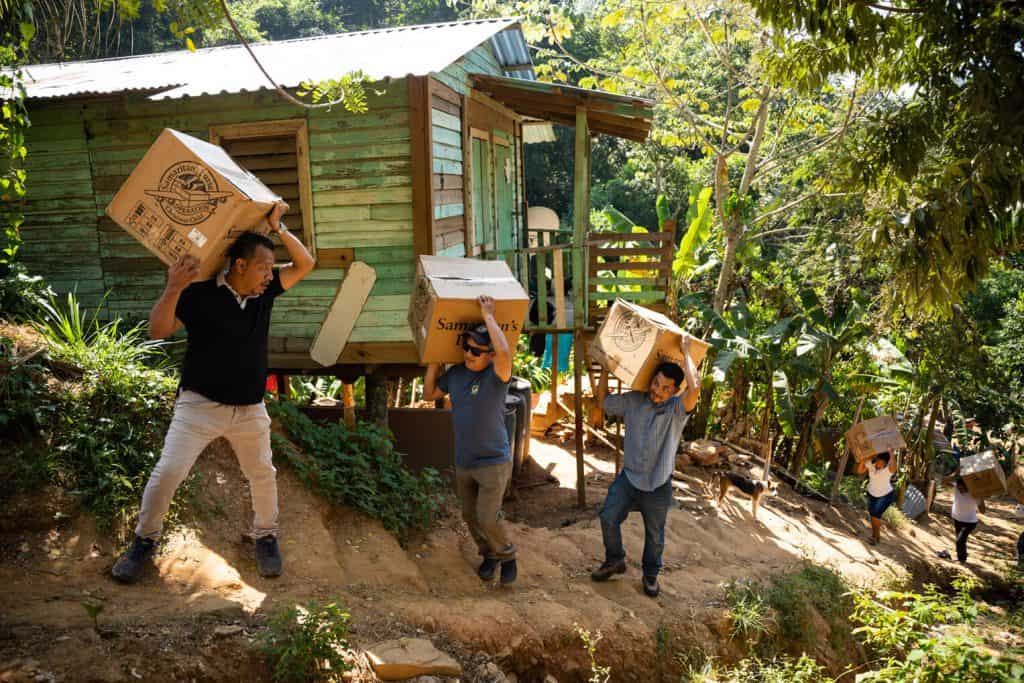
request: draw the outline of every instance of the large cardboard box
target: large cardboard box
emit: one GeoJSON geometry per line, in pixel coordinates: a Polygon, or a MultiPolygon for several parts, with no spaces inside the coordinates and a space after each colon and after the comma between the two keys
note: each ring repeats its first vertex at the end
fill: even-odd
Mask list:
{"type": "Polygon", "coordinates": [[[1007,480],[1007,490],[1010,495],[1020,503],[1024,504],[1024,465],[1018,465],[1007,480]]]}
{"type": "MultiPolygon", "coordinates": [[[[591,346],[591,356],[633,390],[646,391],[658,365],[662,362],[669,361],[683,366],[683,355],[680,349],[681,338],[687,334],[664,315],[617,298],[610,308],[591,346]]],[[[699,365],[707,353],[710,344],[691,336],[690,355],[695,366],[699,365]]]]}
{"type": "Polygon", "coordinates": [[[528,296],[505,262],[451,257],[420,255],[417,265],[413,293],[407,318],[422,363],[458,363],[463,361],[463,351],[460,344],[461,335],[482,322],[478,297],[482,295],[491,296],[495,301],[495,319],[505,334],[511,349],[515,350],[529,304],[528,296]]]}
{"type": "Polygon", "coordinates": [[[959,465],[959,474],[963,479],[971,495],[977,499],[985,498],[1005,493],[1007,488],[1006,478],[1001,465],[993,452],[987,451],[979,454],[962,458],[959,465]]]}
{"type": "Polygon", "coordinates": [[[894,418],[890,416],[881,416],[855,424],[846,434],[846,441],[857,462],[862,462],[869,459],[875,455],[886,451],[891,452],[901,448],[906,448],[906,443],[894,418]]]}
{"type": "Polygon", "coordinates": [[[238,166],[222,148],[171,129],[164,129],[105,209],[108,215],[168,266],[187,254],[196,256],[200,262],[200,278],[207,279],[224,267],[227,248],[241,233],[252,230],[266,232],[268,228],[264,220],[280,197],[270,190],[252,174],[238,166]]]}

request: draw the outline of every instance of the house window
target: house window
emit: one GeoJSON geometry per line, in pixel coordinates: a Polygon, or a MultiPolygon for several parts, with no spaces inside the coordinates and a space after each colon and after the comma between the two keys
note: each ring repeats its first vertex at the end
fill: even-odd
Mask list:
{"type": "MultiPolygon", "coordinates": [[[[286,225],[307,247],[311,254],[315,254],[313,234],[313,215],[306,120],[280,120],[260,122],[211,126],[209,131],[210,141],[222,147],[240,166],[254,174],[270,189],[284,199],[290,207],[284,218],[286,225]]],[[[278,246],[277,260],[287,260],[286,252],[278,246]]]]}

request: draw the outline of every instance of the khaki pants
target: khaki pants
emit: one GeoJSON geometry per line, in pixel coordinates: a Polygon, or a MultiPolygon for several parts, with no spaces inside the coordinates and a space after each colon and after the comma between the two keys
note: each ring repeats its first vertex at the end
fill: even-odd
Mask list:
{"type": "Polygon", "coordinates": [[[462,514],[479,549],[480,554],[487,559],[506,560],[513,559],[515,555],[515,547],[508,541],[501,515],[501,509],[503,497],[512,473],[512,461],[505,463],[477,468],[456,468],[456,492],[461,504],[462,514]]]}
{"type": "Polygon", "coordinates": [[[210,442],[220,437],[228,440],[250,485],[254,513],[253,536],[258,537],[277,534],[278,505],[276,481],[276,470],[273,465],[270,441],[270,419],[263,403],[243,406],[234,406],[214,402],[195,392],[182,391],[176,401],[172,420],[166,436],[161,457],[152,472],[144,492],[138,523],[135,532],[137,536],[156,540],[161,533],[164,519],[176,490],[188,475],[197,458],[210,442]]]}

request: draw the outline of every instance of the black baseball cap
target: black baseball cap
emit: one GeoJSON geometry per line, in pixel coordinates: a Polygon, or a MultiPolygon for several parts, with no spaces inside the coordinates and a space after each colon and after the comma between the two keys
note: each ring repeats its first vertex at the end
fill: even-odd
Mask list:
{"type": "Polygon", "coordinates": [[[487,326],[484,324],[480,324],[465,333],[465,337],[472,339],[477,344],[484,347],[491,348],[492,345],[490,335],[487,326]]]}

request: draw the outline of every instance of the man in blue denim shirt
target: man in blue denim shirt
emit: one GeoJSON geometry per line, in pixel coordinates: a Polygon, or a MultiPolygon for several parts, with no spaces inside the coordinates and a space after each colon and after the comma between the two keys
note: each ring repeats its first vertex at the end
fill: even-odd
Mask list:
{"type": "Polygon", "coordinates": [[[689,352],[689,337],[684,336],[681,341],[685,368],[670,362],[659,364],[647,392],[634,391],[606,397],[603,404],[606,414],[625,417],[625,436],[623,468],[609,489],[600,516],[606,560],[591,576],[594,581],[607,581],[612,575],[626,573],[625,550],[622,543],[621,526],[631,510],[638,509],[642,513],[645,530],[645,540],[642,561],[644,593],[655,598],[660,591],[657,580],[664,544],[667,513],[673,499],[671,476],[674,468],[677,449],[690,413],[696,405],[700,390],[699,378],[689,352]]]}

